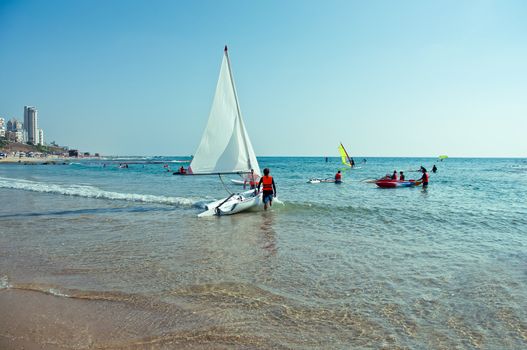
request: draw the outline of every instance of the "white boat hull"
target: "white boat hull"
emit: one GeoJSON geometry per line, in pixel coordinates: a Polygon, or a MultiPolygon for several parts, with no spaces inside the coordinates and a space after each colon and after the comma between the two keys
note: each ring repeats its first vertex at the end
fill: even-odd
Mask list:
{"type": "Polygon", "coordinates": [[[262,204],[262,192],[255,194],[253,189],[242,193],[232,195],[229,197],[207,204],[205,212],[199,214],[198,217],[230,215],[244,211],[257,209],[262,204]]]}
{"type": "Polygon", "coordinates": [[[248,185],[247,181],[244,180],[234,179],[229,180],[234,184],[239,185],[248,185]]]}

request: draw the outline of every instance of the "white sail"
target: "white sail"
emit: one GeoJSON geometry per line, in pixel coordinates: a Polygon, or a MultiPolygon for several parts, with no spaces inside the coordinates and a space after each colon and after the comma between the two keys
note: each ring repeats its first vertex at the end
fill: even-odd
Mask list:
{"type": "Polygon", "coordinates": [[[227,47],[225,47],[220,73],[212,106],[207,125],[198,148],[190,165],[189,174],[215,174],[238,173],[247,173],[253,168],[256,174],[260,174],[259,166],[250,140],[247,133],[241,114],[227,51],[227,47]]]}

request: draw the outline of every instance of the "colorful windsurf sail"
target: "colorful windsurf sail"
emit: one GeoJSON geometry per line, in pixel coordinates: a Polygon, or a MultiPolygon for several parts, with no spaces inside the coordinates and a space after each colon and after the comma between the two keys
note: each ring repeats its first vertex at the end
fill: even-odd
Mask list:
{"type": "Polygon", "coordinates": [[[352,167],[353,162],[341,142],[338,148],[341,156],[342,162],[345,165],[349,167],[352,167]]]}

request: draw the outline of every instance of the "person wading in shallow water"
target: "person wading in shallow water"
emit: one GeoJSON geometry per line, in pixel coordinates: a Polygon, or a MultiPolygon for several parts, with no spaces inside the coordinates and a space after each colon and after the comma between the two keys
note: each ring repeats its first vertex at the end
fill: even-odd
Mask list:
{"type": "Polygon", "coordinates": [[[256,188],[256,183],[258,180],[259,176],[254,173],[254,169],[251,169],[251,171],[249,175],[245,178],[244,183],[244,190],[248,182],[251,190],[256,188]]]}
{"type": "Polygon", "coordinates": [[[335,175],[335,179],[334,177],[335,183],[341,183],[342,181],[342,177],[341,172],[339,169],[338,171],[335,175]]]}
{"type": "Polygon", "coordinates": [[[267,210],[268,205],[272,206],[273,197],[276,197],[276,188],[275,183],[273,177],[269,175],[270,171],[267,167],[264,170],[264,176],[260,178],[258,185],[257,191],[259,192],[262,184],[263,184],[263,194],[264,210],[267,210]]]}
{"type": "Polygon", "coordinates": [[[422,186],[423,188],[427,188],[429,180],[429,174],[427,172],[426,168],[425,168],[421,166],[421,171],[423,174],[420,180],[422,181],[422,186]]]}

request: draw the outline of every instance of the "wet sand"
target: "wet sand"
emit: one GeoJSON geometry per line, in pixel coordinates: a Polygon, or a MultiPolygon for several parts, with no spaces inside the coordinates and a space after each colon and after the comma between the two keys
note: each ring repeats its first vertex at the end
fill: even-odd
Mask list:
{"type": "Polygon", "coordinates": [[[5,289],[0,291],[0,349],[47,349],[175,349],[227,349],[266,348],[274,346],[259,343],[258,339],[249,340],[223,331],[221,326],[190,311],[161,303],[153,303],[149,305],[137,305],[137,300],[128,302],[64,297],[47,294],[40,291],[28,290],[5,289]]]}

